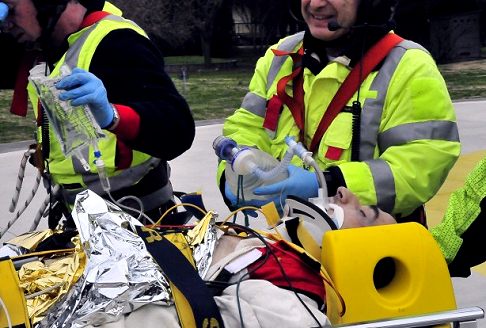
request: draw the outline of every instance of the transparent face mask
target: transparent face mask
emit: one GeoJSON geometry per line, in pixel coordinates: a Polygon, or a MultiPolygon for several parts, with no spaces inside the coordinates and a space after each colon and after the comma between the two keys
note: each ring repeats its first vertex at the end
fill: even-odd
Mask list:
{"type": "Polygon", "coordinates": [[[82,158],[81,151],[86,147],[92,145],[96,147],[98,140],[105,136],[96,120],[87,106],[72,106],[69,101],[60,101],[59,94],[63,91],[56,88],[55,84],[64,77],[72,73],[67,65],[63,65],[60,70],[60,75],[54,78],[46,77],[46,63],[38,65],[31,69],[29,79],[35,87],[38,96],[47,115],[50,124],[53,129],[60,144],[63,153],[66,157],[74,155],[80,159],[86,169],[87,162],[82,158]]]}

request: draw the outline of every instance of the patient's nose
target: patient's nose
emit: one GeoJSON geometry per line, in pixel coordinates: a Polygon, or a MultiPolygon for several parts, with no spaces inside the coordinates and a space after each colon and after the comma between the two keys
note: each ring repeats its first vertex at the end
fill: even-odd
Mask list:
{"type": "Polygon", "coordinates": [[[336,197],[337,201],[343,204],[349,204],[355,206],[360,206],[360,202],[359,201],[355,194],[353,193],[348,189],[344,187],[339,187],[337,190],[336,197]]]}

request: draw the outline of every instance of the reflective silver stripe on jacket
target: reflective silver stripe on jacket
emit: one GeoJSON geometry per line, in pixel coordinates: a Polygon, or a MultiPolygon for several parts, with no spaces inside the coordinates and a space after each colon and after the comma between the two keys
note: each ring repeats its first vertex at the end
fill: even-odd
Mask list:
{"type": "MultiPolygon", "coordinates": [[[[283,56],[274,56],[272,63],[267,76],[267,92],[268,92],[283,64],[288,58],[283,56]]],[[[297,45],[303,40],[304,35],[305,31],[302,31],[286,38],[280,45],[278,45],[277,49],[283,51],[290,51],[294,50],[297,45]]]]}
{"type": "Polygon", "coordinates": [[[378,207],[386,212],[391,213],[394,207],[396,195],[395,189],[395,185],[393,175],[390,166],[384,160],[377,159],[371,160],[364,161],[369,165],[372,175],[375,186],[379,185],[381,188],[376,188],[377,204],[378,207]]]}
{"type": "MultiPolygon", "coordinates": [[[[86,30],[76,41],[76,42],[71,45],[66,53],[65,59],[65,63],[71,70],[78,66],[79,58],[82,48],[84,44],[89,37],[91,33],[96,29],[97,24],[95,23],[86,30]]],[[[77,157],[73,156],[72,159],[73,165],[75,172],[84,176],[87,174],[81,163],[77,157]]],[[[109,20],[121,22],[128,21],[119,16],[113,15],[107,15],[101,20],[109,20]]],[[[89,158],[89,148],[85,147],[81,152],[82,158],[89,158]]],[[[137,26],[134,22],[129,21],[130,22],[137,26]]]]}
{"type": "MultiPolygon", "coordinates": [[[[120,190],[124,188],[132,186],[136,182],[143,178],[146,174],[148,172],[156,167],[160,164],[161,160],[156,158],[152,158],[139,165],[124,170],[119,174],[109,178],[110,184],[112,190],[120,190]]],[[[163,203],[172,197],[172,187],[170,182],[151,194],[139,197],[147,210],[151,209],[163,203]],[[154,203],[154,207],[150,208],[151,203],[154,203]]],[[[91,190],[100,195],[106,194],[101,185],[98,175],[99,174],[86,172],[83,176],[83,181],[89,188],[91,190]]],[[[76,195],[81,189],[68,190],[67,188],[62,190],[66,200],[70,203],[74,203],[75,197],[76,195]]],[[[170,178],[170,170],[168,164],[168,176],[170,178]]]]}
{"type": "MultiPolygon", "coordinates": [[[[76,41],[76,42],[71,45],[66,53],[64,64],[66,64],[71,70],[77,67],[81,50],[84,44],[90,35],[94,30],[96,28],[96,24],[94,24],[88,28],[76,41]]],[[[73,167],[75,172],[84,176],[86,172],[83,166],[80,161],[76,156],[72,156],[73,167]]],[[[80,151],[80,155],[84,158],[89,158],[89,149],[90,148],[86,147],[80,151]]],[[[113,15],[109,15],[104,18],[112,16],[117,17],[113,15]]]]}
{"type": "Polygon", "coordinates": [[[248,92],[245,96],[242,102],[241,107],[254,114],[263,118],[265,117],[266,111],[267,100],[265,98],[258,95],[252,92],[248,92]]]}
{"type": "Polygon", "coordinates": [[[381,160],[373,160],[375,148],[378,141],[379,128],[381,120],[389,83],[407,49],[415,48],[424,49],[421,46],[411,41],[405,40],[391,50],[374,80],[371,85],[370,90],[376,90],[378,95],[376,99],[366,99],[362,111],[360,127],[361,132],[360,147],[360,160],[367,162],[369,165],[375,186],[380,186],[380,188],[376,188],[377,205],[385,211],[390,212],[394,209],[396,194],[393,172],[387,163],[381,160]]]}
{"type": "Polygon", "coordinates": [[[399,44],[389,53],[377,75],[373,81],[370,90],[376,90],[378,97],[375,99],[366,99],[363,107],[360,128],[361,132],[360,149],[360,159],[369,164],[375,185],[380,185],[380,188],[376,188],[378,206],[386,211],[390,212],[394,209],[396,194],[394,182],[394,177],[390,167],[386,162],[379,160],[373,160],[375,149],[377,145],[381,155],[386,149],[392,146],[404,144],[411,141],[425,139],[459,141],[456,123],[447,121],[434,121],[420,122],[401,125],[379,134],[379,129],[388,88],[392,77],[395,72],[398,65],[405,53],[409,49],[420,49],[428,53],[428,51],[418,44],[408,40],[404,40],[399,44]]]}
{"type": "MultiPolygon", "coordinates": [[[[241,107],[258,116],[264,118],[266,113],[267,99],[256,94],[252,92],[248,92],[245,96],[242,103],[241,107]]],[[[269,70],[267,76],[267,87],[266,91],[268,92],[280,70],[283,64],[288,58],[283,56],[274,56],[269,70]]],[[[290,51],[294,50],[297,45],[303,40],[304,32],[302,31],[286,38],[282,43],[278,45],[277,49],[283,51],[290,51]]]]}
{"type": "Polygon", "coordinates": [[[392,146],[402,145],[413,141],[426,139],[431,140],[459,141],[459,135],[456,122],[436,120],[434,121],[430,121],[404,124],[390,129],[381,133],[378,137],[378,144],[381,154],[387,149],[392,146]]]}
{"type": "Polygon", "coordinates": [[[411,48],[423,48],[419,45],[409,41],[404,41],[391,50],[374,80],[371,85],[370,90],[377,90],[377,99],[366,99],[364,103],[361,118],[360,131],[361,129],[360,152],[360,160],[373,159],[375,148],[377,144],[377,138],[378,134],[388,87],[392,77],[400,61],[407,50],[411,48]]]}
{"type": "MultiPolygon", "coordinates": [[[[93,32],[97,25],[97,22],[91,26],[77,39],[75,43],[71,45],[66,53],[65,62],[71,69],[77,67],[77,65],[82,47],[88,38],[91,33],[93,32]]],[[[119,16],[115,15],[108,15],[103,18],[99,21],[105,20],[109,20],[121,22],[129,22],[135,26],[139,27],[136,23],[119,16]]]]}

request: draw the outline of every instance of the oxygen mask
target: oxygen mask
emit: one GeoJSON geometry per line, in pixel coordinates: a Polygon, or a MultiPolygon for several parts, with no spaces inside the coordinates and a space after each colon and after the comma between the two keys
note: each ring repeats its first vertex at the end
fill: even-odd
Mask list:
{"type": "MultiPolygon", "coordinates": [[[[304,164],[313,168],[316,174],[319,185],[318,196],[314,198],[310,198],[308,201],[314,204],[327,213],[334,213],[331,215],[336,221],[336,225],[341,226],[343,220],[342,209],[333,202],[329,201],[326,182],[321,169],[312,157],[312,153],[307,150],[300,142],[296,142],[291,136],[284,138],[288,148],[285,154],[280,162],[269,154],[258,149],[239,145],[232,139],[224,136],[219,136],[213,142],[213,148],[217,156],[222,160],[226,161],[225,177],[234,195],[244,195],[246,200],[255,199],[261,199],[261,196],[253,195],[253,190],[260,186],[274,183],[282,180],[288,177],[288,167],[293,157],[296,156],[300,158],[304,164]]],[[[268,196],[266,194],[264,201],[268,196]]]]}
{"type": "Polygon", "coordinates": [[[213,148],[219,159],[226,161],[225,177],[234,195],[238,195],[246,200],[266,200],[267,196],[258,196],[253,193],[254,189],[263,185],[271,184],[282,180],[288,177],[287,167],[289,161],[283,160],[280,162],[267,153],[255,148],[240,146],[232,139],[222,136],[218,136],[213,142],[213,148]]]}

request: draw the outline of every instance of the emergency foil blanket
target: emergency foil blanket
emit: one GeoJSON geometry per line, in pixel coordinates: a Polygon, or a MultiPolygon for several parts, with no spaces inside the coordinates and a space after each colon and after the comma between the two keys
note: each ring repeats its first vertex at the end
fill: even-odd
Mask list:
{"type": "Polygon", "coordinates": [[[61,67],[61,73],[59,77],[51,78],[45,75],[46,65],[44,63],[36,66],[29,71],[29,79],[34,86],[52,127],[59,142],[62,150],[65,156],[75,155],[79,157],[82,150],[86,147],[97,143],[97,141],[105,136],[88,107],[84,106],[71,106],[68,101],[61,101],[58,97],[62,90],[58,90],[54,85],[63,77],[70,74],[69,68],[65,65],[61,67]]]}
{"type": "Polygon", "coordinates": [[[65,255],[61,250],[57,254],[53,254],[46,256],[41,260],[29,262],[23,265],[18,272],[20,285],[25,294],[27,310],[32,323],[38,322],[44,318],[45,313],[64,296],[76,282],[82,274],[84,270],[85,260],[85,255],[81,249],[79,240],[73,237],[73,242],[75,246],[75,251],[70,252],[67,250],[65,255]]]}
{"type": "Polygon", "coordinates": [[[50,309],[46,316],[36,327],[50,328],[65,327],[83,327],[87,325],[97,325],[117,321],[123,314],[131,312],[145,304],[155,302],[168,306],[173,304],[168,282],[148,252],[142,239],[129,229],[141,223],[115,206],[107,202],[90,190],[78,193],[72,215],[78,230],[80,239],[87,257],[87,263],[84,273],[78,281],[70,290],[66,296],[50,309]]]}
{"type": "Polygon", "coordinates": [[[200,277],[204,278],[212,262],[214,252],[216,247],[217,241],[223,234],[222,230],[217,229],[215,223],[215,218],[217,218],[217,214],[215,212],[209,211],[201,221],[191,230],[187,233],[185,237],[192,250],[193,256],[198,273],[200,277]]]}
{"type": "Polygon", "coordinates": [[[22,234],[8,241],[0,250],[0,257],[5,256],[11,257],[18,274],[20,288],[24,291],[24,295],[26,300],[26,306],[31,323],[36,323],[43,319],[45,314],[62,296],[66,294],[73,284],[77,281],[84,271],[85,265],[85,253],[81,248],[81,244],[78,237],[71,240],[74,246],[70,249],[60,249],[48,250],[37,252],[35,251],[39,244],[57,233],[62,232],[48,229],[43,231],[35,231],[22,234]]]}

